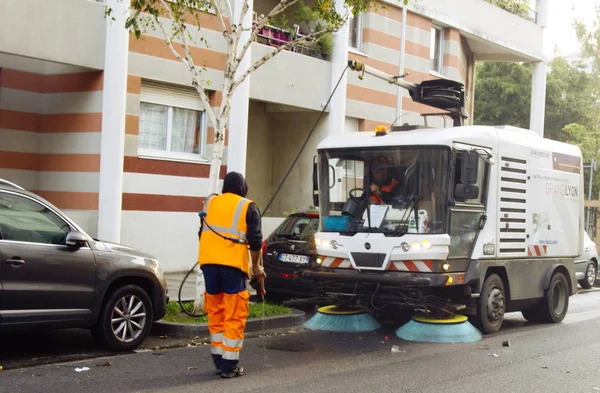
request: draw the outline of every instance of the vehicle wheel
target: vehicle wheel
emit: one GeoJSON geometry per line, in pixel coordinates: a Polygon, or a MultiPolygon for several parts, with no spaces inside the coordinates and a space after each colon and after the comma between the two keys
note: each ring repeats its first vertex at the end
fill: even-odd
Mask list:
{"type": "Polygon", "coordinates": [[[593,286],[596,280],[597,274],[597,270],[596,266],[594,262],[590,261],[586,267],[585,278],[579,281],[579,283],[583,289],[591,289],[593,286]]]}
{"type": "Polygon", "coordinates": [[[129,351],[135,349],[144,341],[150,330],[153,319],[153,311],[151,302],[149,296],[143,289],[136,285],[126,285],[116,290],[104,305],[97,323],[92,329],[92,335],[104,345],[113,350],[120,351],[129,351]]]}
{"type": "Polygon", "coordinates": [[[548,289],[545,294],[543,301],[536,307],[535,314],[538,314],[542,322],[558,323],[562,321],[566,315],[568,309],[569,299],[569,289],[567,280],[563,273],[558,272],[553,275],[548,289]]]}
{"type": "Polygon", "coordinates": [[[484,334],[489,334],[497,332],[502,325],[505,311],[505,291],[503,282],[499,275],[495,274],[491,274],[485,281],[482,288],[481,295],[477,303],[477,314],[474,322],[484,334]]]}

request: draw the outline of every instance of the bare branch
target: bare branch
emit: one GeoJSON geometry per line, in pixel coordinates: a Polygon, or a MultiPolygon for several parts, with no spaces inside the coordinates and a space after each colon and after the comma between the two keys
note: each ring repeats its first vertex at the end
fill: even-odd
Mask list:
{"type": "Polygon", "coordinates": [[[199,94],[200,98],[213,125],[216,126],[216,118],[210,104],[206,93],[202,87],[198,72],[191,56],[187,39],[183,30],[184,28],[176,20],[170,8],[166,2],[166,0],[160,0],[163,6],[168,12],[171,19],[176,25],[177,30],[182,37],[183,43],[182,45],[185,52],[185,59],[175,48],[171,37],[167,32],[162,21],[161,21],[159,17],[155,17],[156,24],[158,25],[164,37],[168,47],[172,54],[186,66],[192,73],[194,77],[193,83],[199,94]]]}
{"type": "Polygon", "coordinates": [[[284,45],[280,46],[274,50],[268,53],[261,58],[256,61],[242,76],[232,83],[231,87],[231,91],[234,91],[250,74],[255,71],[267,62],[276,55],[282,51],[296,46],[302,44],[307,44],[314,40],[317,40],[325,34],[332,33],[336,30],[330,28],[322,30],[300,37],[294,40],[288,42],[284,45]]]}
{"type": "MultiPolygon", "coordinates": [[[[223,34],[227,42],[230,47],[233,43],[232,37],[227,28],[224,17],[218,4],[218,0],[210,0],[210,3],[215,10],[216,15],[220,22],[223,34]]],[[[228,3],[228,0],[224,1],[228,3]]]]}

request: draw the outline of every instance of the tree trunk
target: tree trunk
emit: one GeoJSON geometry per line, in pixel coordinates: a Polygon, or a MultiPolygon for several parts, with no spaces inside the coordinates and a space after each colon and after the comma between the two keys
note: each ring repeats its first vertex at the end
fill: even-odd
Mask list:
{"type": "MultiPolygon", "coordinates": [[[[210,165],[209,183],[207,196],[218,193],[218,184],[221,164],[224,148],[224,137],[225,133],[227,116],[224,116],[225,119],[218,119],[215,127],[215,131],[212,151],[210,165]]],[[[196,289],[193,313],[196,314],[204,313],[205,289],[205,282],[202,270],[198,267],[196,270],[196,289]]]]}

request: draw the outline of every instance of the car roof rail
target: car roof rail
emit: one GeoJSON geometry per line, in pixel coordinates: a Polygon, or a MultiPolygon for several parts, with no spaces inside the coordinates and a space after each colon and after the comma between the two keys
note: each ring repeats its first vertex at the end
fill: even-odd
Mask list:
{"type": "Polygon", "coordinates": [[[22,187],[16,184],[0,178],[0,186],[5,186],[9,187],[14,188],[25,191],[26,190],[22,187]]]}

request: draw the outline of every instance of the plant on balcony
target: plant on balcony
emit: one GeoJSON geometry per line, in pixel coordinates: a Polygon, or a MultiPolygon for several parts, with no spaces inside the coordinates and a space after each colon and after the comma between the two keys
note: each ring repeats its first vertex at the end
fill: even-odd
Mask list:
{"type": "MultiPolygon", "coordinates": [[[[301,0],[299,0],[296,12],[296,18],[301,28],[302,34],[305,30],[310,33],[317,31],[322,30],[327,28],[327,22],[318,11],[314,7],[310,7],[301,0]]],[[[333,36],[331,32],[327,32],[317,39],[311,41],[309,46],[315,50],[325,58],[330,54],[333,48],[333,36]]]]}
{"type": "MultiPolygon", "coordinates": [[[[138,39],[142,37],[144,30],[151,30],[160,34],[173,57],[184,65],[203,105],[210,124],[214,129],[214,134],[207,195],[218,192],[217,188],[224,148],[225,133],[229,126],[229,119],[233,94],[248,78],[254,72],[272,59],[282,51],[317,42],[325,35],[333,33],[346,24],[350,15],[349,9],[356,14],[375,8],[379,3],[375,0],[345,0],[336,7],[331,0],[316,0],[310,9],[323,23],[305,35],[295,36],[284,44],[256,59],[250,59],[250,65],[242,60],[250,58],[250,48],[261,30],[288,9],[296,4],[300,0],[276,0],[272,9],[263,17],[252,23],[252,11],[249,0],[134,0],[130,2],[123,0],[109,0],[106,10],[106,16],[123,23],[125,28],[130,29],[138,39]],[[207,59],[202,56],[210,55],[211,51],[196,51],[197,47],[208,47],[210,43],[206,41],[203,31],[210,28],[204,25],[210,19],[210,25],[215,18],[226,46],[223,81],[221,85],[213,87],[205,77],[207,59]],[[209,90],[217,90],[221,92],[222,98],[219,103],[209,102],[209,90]],[[231,2],[235,2],[235,13],[231,2]],[[129,15],[128,5],[132,11],[129,15]],[[214,15],[207,17],[208,12],[214,15]]],[[[199,313],[203,308],[203,281],[200,270],[198,270],[196,290],[197,294],[194,311],[199,313]]],[[[407,4],[409,0],[398,0],[407,4]]],[[[235,134],[228,140],[233,141],[235,134]]]]}

